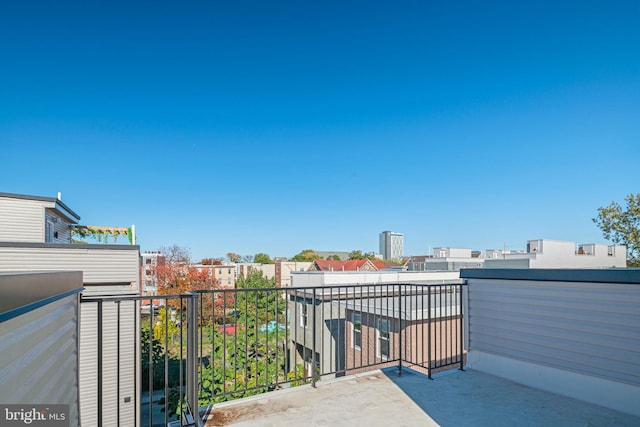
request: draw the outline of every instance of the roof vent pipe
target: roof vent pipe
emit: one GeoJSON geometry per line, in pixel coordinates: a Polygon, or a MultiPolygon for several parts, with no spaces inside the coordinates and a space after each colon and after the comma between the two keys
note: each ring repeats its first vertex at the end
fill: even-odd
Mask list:
{"type": "Polygon", "coordinates": [[[61,201],[61,192],[58,192],[57,199],[61,201]]]}

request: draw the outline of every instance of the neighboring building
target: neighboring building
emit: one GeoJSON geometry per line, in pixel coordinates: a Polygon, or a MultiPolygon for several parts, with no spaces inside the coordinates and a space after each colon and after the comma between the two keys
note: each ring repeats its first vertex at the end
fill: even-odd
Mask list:
{"type": "MultiPolygon", "coordinates": [[[[5,193],[0,193],[0,272],[67,271],[82,271],[83,296],[98,298],[117,296],[137,296],[140,292],[140,260],[139,247],[135,245],[95,244],[72,244],[71,234],[81,218],[58,198],[5,193]]],[[[121,355],[134,354],[139,347],[137,331],[133,328],[120,328],[121,325],[133,325],[138,314],[135,301],[125,301],[118,305],[112,302],[102,304],[102,362],[102,383],[119,382],[120,402],[114,390],[99,394],[98,367],[98,304],[92,303],[80,304],[79,339],[79,384],[80,420],[82,425],[97,425],[98,407],[112,408],[104,419],[115,425],[118,419],[124,425],[139,425],[139,393],[135,373],[139,371],[139,361],[132,357],[122,358],[118,367],[118,348],[121,355]],[[102,396],[102,402],[98,402],[98,396],[102,396]]]]}
{"type": "Polygon", "coordinates": [[[339,258],[339,260],[348,260],[350,255],[350,252],[338,251],[316,251],[317,255],[322,259],[332,259],[335,257],[334,256],[339,258]]]}
{"type": "Polygon", "coordinates": [[[252,271],[261,271],[264,277],[268,279],[273,279],[275,276],[275,264],[246,263],[242,262],[243,263],[236,263],[237,277],[240,278],[241,276],[245,277],[252,271]]]}
{"type": "Polygon", "coordinates": [[[458,271],[462,268],[482,268],[484,264],[484,260],[481,256],[481,252],[476,251],[466,248],[440,247],[433,248],[433,255],[417,256],[413,257],[409,260],[408,267],[409,271],[426,271],[431,270],[454,271],[458,271]]]}
{"type": "Polygon", "coordinates": [[[217,281],[218,286],[222,288],[232,289],[235,288],[238,276],[236,267],[234,264],[222,265],[212,265],[194,264],[189,267],[196,268],[199,272],[206,271],[209,276],[213,280],[217,281]]]}
{"type": "Polygon", "coordinates": [[[385,231],[379,234],[379,244],[380,252],[385,260],[391,260],[400,259],[403,257],[404,249],[404,238],[403,234],[391,231],[385,231]]]}
{"type": "Polygon", "coordinates": [[[309,271],[377,271],[384,270],[388,268],[386,264],[377,260],[361,259],[363,260],[350,260],[342,261],[318,259],[312,263],[308,270],[309,271]]]}
{"type": "MultiPolygon", "coordinates": [[[[446,366],[459,361],[461,352],[460,341],[460,309],[461,295],[460,286],[446,286],[437,286],[428,296],[426,287],[415,286],[415,295],[401,297],[384,295],[372,298],[345,301],[339,304],[345,306],[346,330],[346,371],[350,374],[365,370],[360,367],[399,359],[401,350],[406,351],[406,346],[401,349],[402,339],[410,341],[410,353],[402,355],[405,360],[413,362],[412,368],[421,371],[427,366],[423,366],[424,360],[432,360],[432,366],[446,366]],[[440,336],[446,330],[446,335],[440,336]]],[[[452,283],[458,285],[463,282],[458,280],[452,283]]]]}
{"type": "Polygon", "coordinates": [[[157,294],[158,288],[158,278],[157,269],[159,265],[163,265],[166,259],[166,256],[160,252],[145,252],[141,254],[141,294],[147,296],[153,296],[157,294]]]}
{"type": "Polygon", "coordinates": [[[485,268],[626,268],[626,246],[622,245],[588,244],[581,244],[577,245],[573,242],[544,239],[527,241],[526,252],[508,252],[497,250],[486,250],[485,268]]]}
{"type": "Polygon", "coordinates": [[[280,259],[276,259],[275,264],[275,271],[276,285],[279,287],[287,287],[291,286],[291,273],[298,271],[306,271],[310,268],[313,263],[311,262],[297,262],[284,260],[280,259]]]}
{"type": "Polygon", "coordinates": [[[348,350],[346,345],[345,324],[347,317],[345,304],[335,305],[336,300],[342,299],[367,297],[367,288],[353,287],[358,285],[403,284],[459,283],[459,272],[414,272],[387,270],[383,271],[339,271],[329,272],[323,271],[293,272],[291,286],[295,289],[287,292],[288,296],[290,367],[303,362],[307,373],[313,369],[313,355],[315,349],[317,365],[320,375],[344,375],[347,368],[346,354],[348,350]],[[315,318],[315,331],[313,326],[315,318]]]}

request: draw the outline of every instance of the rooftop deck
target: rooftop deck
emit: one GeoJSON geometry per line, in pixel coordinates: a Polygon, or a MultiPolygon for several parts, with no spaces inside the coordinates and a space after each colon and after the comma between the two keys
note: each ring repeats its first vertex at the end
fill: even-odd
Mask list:
{"type": "Polygon", "coordinates": [[[406,368],[399,377],[397,367],[316,383],[318,387],[304,386],[216,405],[208,415],[205,426],[289,426],[293,425],[328,426],[437,426],[556,426],[640,426],[640,418],[581,401],[524,386],[495,376],[472,370],[463,372],[456,370],[435,376],[431,381],[424,375],[406,368]]]}

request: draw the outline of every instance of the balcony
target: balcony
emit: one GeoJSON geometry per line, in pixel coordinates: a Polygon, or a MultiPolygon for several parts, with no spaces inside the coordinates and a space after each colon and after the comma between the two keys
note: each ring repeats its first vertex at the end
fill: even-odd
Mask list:
{"type": "Polygon", "coordinates": [[[82,297],[79,309],[97,313],[94,381],[99,385],[93,403],[97,406],[96,417],[84,423],[90,425],[160,426],[185,423],[191,414],[199,414],[207,425],[399,425],[631,425],[640,425],[640,270],[500,270],[462,270],[463,283],[433,284],[390,284],[224,290],[161,297],[161,310],[142,314],[139,307],[144,297],[82,297]],[[132,412],[127,405],[132,397],[138,409],[132,412]],[[138,336],[138,345],[131,345],[131,336],[138,336]]]}

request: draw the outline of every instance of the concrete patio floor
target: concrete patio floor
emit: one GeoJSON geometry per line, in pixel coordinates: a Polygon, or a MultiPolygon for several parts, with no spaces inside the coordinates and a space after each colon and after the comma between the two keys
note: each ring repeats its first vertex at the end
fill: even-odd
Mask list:
{"type": "Polygon", "coordinates": [[[302,386],[215,405],[208,415],[206,426],[369,426],[569,426],[640,426],[640,418],[555,394],[530,388],[504,379],[476,371],[449,371],[432,379],[406,368],[400,377],[395,367],[363,374],[318,382],[316,387],[302,386]]]}

